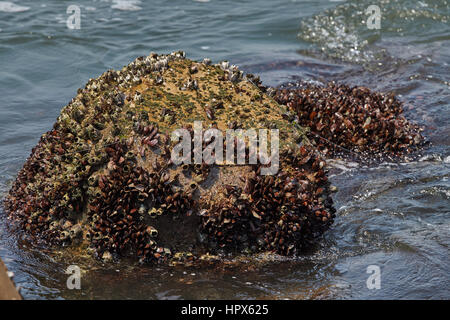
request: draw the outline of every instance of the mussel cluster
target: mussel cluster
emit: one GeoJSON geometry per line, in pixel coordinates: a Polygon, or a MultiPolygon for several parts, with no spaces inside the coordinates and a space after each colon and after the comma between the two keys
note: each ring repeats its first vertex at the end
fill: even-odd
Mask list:
{"type": "Polygon", "coordinates": [[[135,158],[126,145],[119,143],[107,148],[107,152],[111,160],[107,165],[107,169],[93,177],[91,185],[88,189],[90,199],[87,210],[90,227],[89,232],[85,235],[90,241],[99,256],[105,258],[112,253],[120,256],[135,255],[142,260],[148,261],[165,259],[171,255],[170,248],[158,245],[158,231],[155,227],[155,220],[164,214],[175,218],[190,211],[193,204],[191,191],[185,192],[176,186],[176,181],[170,177],[166,165],[170,157],[164,156],[160,159],[155,159],[151,169],[144,169],[136,163],[135,158]]]}
{"type": "Polygon", "coordinates": [[[167,55],[151,54],[147,57],[140,57],[119,71],[109,70],[96,79],[91,79],[62,111],[51,131],[44,134],[19,173],[4,203],[7,214],[34,239],[52,244],[78,246],[105,260],[130,255],[144,262],[186,262],[214,254],[270,251],[287,255],[297,254],[310,247],[333,223],[335,210],[332,206],[324,162],[309,145],[303,128],[292,121],[294,115],[261,91],[261,86],[244,78],[241,71],[225,62],[214,65],[207,59],[197,62],[186,59],[184,53],[177,52],[167,55]],[[192,131],[192,122],[202,121],[204,128],[230,129],[241,128],[278,128],[280,132],[280,169],[274,176],[260,175],[261,164],[240,165],[195,163],[174,165],[170,156],[175,142],[168,138],[175,129],[188,128],[192,131]]]}
{"type": "Polygon", "coordinates": [[[311,131],[309,135],[310,139],[316,142],[317,148],[327,157],[340,155],[359,154],[359,160],[381,160],[387,158],[398,159],[419,149],[424,143],[420,127],[406,120],[402,114],[403,110],[401,102],[392,94],[382,94],[360,86],[353,87],[332,82],[325,86],[320,86],[307,83],[302,83],[279,88],[272,93],[277,102],[286,105],[297,114],[299,122],[302,126],[309,127],[311,131]]]}
{"type": "Polygon", "coordinates": [[[217,247],[239,252],[248,252],[271,251],[286,255],[291,255],[301,253],[312,246],[315,241],[330,227],[334,220],[335,212],[328,188],[329,186],[325,171],[325,162],[308,147],[301,146],[295,154],[289,153],[283,155],[285,171],[281,170],[275,175],[264,176],[260,174],[261,166],[256,166],[243,178],[244,186],[226,185],[222,191],[223,195],[213,201],[207,210],[201,211],[202,221],[201,233],[206,235],[211,247],[217,247]]]}

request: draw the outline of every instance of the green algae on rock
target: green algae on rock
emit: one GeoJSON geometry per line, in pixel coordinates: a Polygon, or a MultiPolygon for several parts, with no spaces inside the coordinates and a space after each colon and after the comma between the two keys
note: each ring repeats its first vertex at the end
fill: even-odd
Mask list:
{"type": "Polygon", "coordinates": [[[57,245],[74,245],[106,260],[123,256],[130,256],[146,262],[190,263],[198,259],[209,259],[219,253],[252,253],[268,251],[286,255],[298,254],[311,246],[332,224],[335,216],[323,161],[308,145],[304,129],[297,125],[292,114],[261,91],[256,84],[243,77],[242,72],[225,62],[213,66],[208,59],[198,62],[187,59],[182,51],[166,55],[151,54],[147,57],[140,57],[119,71],[109,70],[96,79],[91,79],[62,111],[51,131],[44,134],[19,173],[4,203],[8,216],[15,221],[34,239],[57,245]],[[203,128],[232,129],[279,128],[279,171],[274,175],[266,176],[259,174],[264,165],[174,164],[170,157],[174,144],[169,137],[174,130],[184,128],[192,132],[193,121],[202,121],[203,128]]]}

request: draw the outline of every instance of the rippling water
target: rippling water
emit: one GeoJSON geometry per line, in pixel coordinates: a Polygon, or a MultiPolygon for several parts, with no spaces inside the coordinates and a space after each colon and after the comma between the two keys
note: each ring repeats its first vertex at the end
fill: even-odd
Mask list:
{"type": "Polygon", "coordinates": [[[69,30],[66,24],[68,3],[54,0],[45,2],[29,1],[0,1],[0,198],[6,193],[12,181],[41,135],[51,128],[62,106],[66,105],[86,81],[110,68],[119,68],[139,56],[154,52],[162,53],[183,49],[191,59],[210,57],[213,61],[228,60],[247,71],[259,74],[266,85],[277,85],[299,79],[324,83],[331,80],[364,85],[380,91],[393,91],[405,102],[406,117],[424,126],[431,144],[420,161],[367,168],[342,160],[329,161],[331,182],[339,188],[334,197],[337,213],[336,223],[313,252],[295,260],[273,258],[271,263],[255,257],[243,267],[220,270],[159,268],[140,266],[128,261],[106,266],[82,257],[74,258],[63,251],[49,251],[26,242],[11,228],[0,208],[0,256],[15,274],[15,280],[25,298],[139,298],[143,299],[206,298],[233,298],[242,299],[265,298],[364,298],[423,298],[448,299],[450,295],[449,259],[450,229],[450,93],[450,4],[444,0],[398,1],[254,1],[232,0],[110,1],[106,0],[70,2],[81,8],[81,30],[69,30]],[[72,263],[82,267],[82,290],[67,290],[64,271],[72,263]],[[365,11],[370,4],[377,4],[381,10],[381,30],[368,30],[365,11]],[[368,265],[381,267],[381,290],[369,290],[366,285],[368,265]]]}

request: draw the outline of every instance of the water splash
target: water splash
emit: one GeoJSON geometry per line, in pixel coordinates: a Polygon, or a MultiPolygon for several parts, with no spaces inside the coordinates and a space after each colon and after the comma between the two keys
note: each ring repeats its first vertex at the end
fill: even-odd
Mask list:
{"type": "Polygon", "coordinates": [[[415,3],[410,3],[406,1],[398,1],[384,0],[377,3],[381,10],[381,30],[370,30],[366,23],[368,16],[365,11],[374,2],[370,0],[363,1],[352,1],[340,4],[333,8],[303,20],[298,36],[302,40],[316,44],[319,51],[326,56],[348,62],[367,65],[372,69],[380,63],[390,59],[393,65],[399,59],[393,56],[386,48],[392,45],[393,40],[384,40],[390,38],[400,42],[405,35],[416,35],[426,40],[429,35],[430,26],[443,25],[442,31],[447,30],[450,17],[449,5],[444,2],[432,0],[415,3]],[[389,41],[389,45],[383,45],[389,41]]]}

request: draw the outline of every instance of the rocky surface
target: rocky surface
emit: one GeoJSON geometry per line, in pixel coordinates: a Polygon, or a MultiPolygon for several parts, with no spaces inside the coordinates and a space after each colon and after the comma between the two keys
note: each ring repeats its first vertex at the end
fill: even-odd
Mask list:
{"type": "Polygon", "coordinates": [[[186,59],[181,51],[167,55],[152,54],[137,59],[119,71],[109,70],[96,79],[92,79],[62,111],[52,129],[44,134],[19,173],[4,203],[9,218],[19,225],[31,239],[51,244],[75,246],[106,261],[126,256],[153,263],[189,264],[199,260],[210,260],[223,253],[251,253],[268,251],[286,255],[298,254],[311,247],[332,224],[335,216],[325,170],[325,163],[310,146],[304,129],[296,123],[295,115],[266,95],[257,79],[244,79],[241,71],[225,62],[213,66],[208,59],[198,62],[186,59]],[[202,120],[203,129],[279,128],[280,146],[280,166],[276,175],[260,175],[263,165],[198,164],[176,165],[171,162],[171,151],[175,143],[169,138],[174,129],[184,128],[191,131],[194,120],[202,120]]]}
{"type": "Polygon", "coordinates": [[[331,83],[326,86],[319,86],[306,83],[300,83],[278,88],[273,93],[274,98],[278,103],[286,105],[298,116],[298,121],[302,126],[309,127],[311,131],[308,137],[315,142],[315,147],[326,157],[333,157],[337,156],[352,157],[357,156],[357,160],[370,164],[375,161],[392,160],[398,160],[420,149],[424,144],[424,139],[421,134],[422,128],[406,120],[403,114],[402,103],[394,95],[375,92],[365,87],[353,87],[342,84],[331,83]]]}

